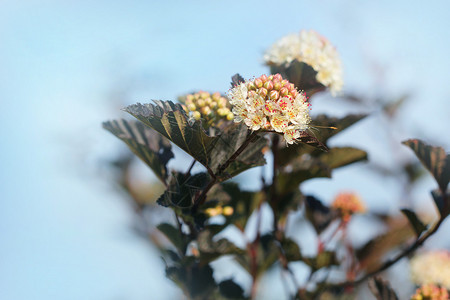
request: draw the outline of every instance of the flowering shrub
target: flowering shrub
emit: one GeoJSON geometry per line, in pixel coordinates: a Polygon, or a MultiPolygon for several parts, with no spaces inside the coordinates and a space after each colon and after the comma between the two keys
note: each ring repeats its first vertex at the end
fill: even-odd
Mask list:
{"type": "MultiPolygon", "coordinates": [[[[143,236],[159,250],[164,261],[167,277],[177,284],[187,299],[257,299],[260,279],[271,269],[280,268],[285,283],[287,277],[286,293],[293,299],[315,299],[334,298],[368,280],[370,288],[377,299],[398,299],[387,281],[374,276],[411,254],[436,232],[450,211],[450,199],[447,188],[450,177],[450,156],[441,148],[428,145],[415,138],[402,143],[411,149],[436,180],[439,189],[432,192],[440,218],[433,224],[424,224],[413,210],[404,208],[401,217],[371,215],[386,225],[387,231],[357,247],[350,241],[348,228],[355,213],[371,213],[354,191],[339,193],[335,199],[320,199],[303,191],[301,184],[313,178],[331,178],[335,169],[367,160],[367,152],[353,147],[331,147],[327,141],[367,116],[363,114],[353,114],[340,118],[324,115],[310,116],[310,101],[315,94],[328,88],[333,95],[342,89],[341,65],[335,50],[323,37],[312,31],[303,31],[298,35],[292,35],[280,40],[264,55],[272,73],[246,81],[238,74],[232,77],[232,85],[226,97],[217,92],[212,94],[202,91],[180,97],[180,103],[156,100],[151,103],[131,105],[123,109],[138,120],[119,120],[104,122],[103,127],[124,142],[154,173],[160,183],[159,187],[152,186],[153,194],[163,189],[155,202],[173,215],[154,214],[155,206],[151,199],[145,200],[133,182],[130,156],[113,163],[120,171],[117,180],[134,202],[138,217],[144,221],[139,228],[143,236]],[[252,278],[248,287],[234,278],[220,278],[215,275],[216,267],[212,263],[219,258],[232,259],[252,278]],[[271,178],[261,175],[261,189],[246,190],[230,179],[250,169],[267,165],[270,161],[271,178]],[[307,222],[314,231],[313,255],[302,250],[292,232],[299,233],[297,237],[303,240],[302,226],[307,222]],[[174,156],[173,145],[191,157],[190,165],[174,156]],[[228,229],[236,231],[245,245],[237,245],[225,233],[228,229]],[[293,267],[300,264],[308,270],[301,282],[293,267]],[[267,224],[270,219],[271,229],[263,231],[260,224],[267,224]],[[301,222],[295,223],[293,216],[301,216],[301,222]],[[312,127],[322,128],[314,134],[310,131],[312,127]],[[152,223],[164,217],[164,222],[152,223]],[[176,163],[169,167],[172,158],[176,163]]],[[[435,286],[422,287],[413,298],[443,297],[449,285],[448,252],[422,258],[418,256],[411,261],[412,277],[417,284],[430,283],[440,285],[438,297],[435,286]]],[[[406,164],[404,174],[413,174],[414,168],[406,164]]]]}

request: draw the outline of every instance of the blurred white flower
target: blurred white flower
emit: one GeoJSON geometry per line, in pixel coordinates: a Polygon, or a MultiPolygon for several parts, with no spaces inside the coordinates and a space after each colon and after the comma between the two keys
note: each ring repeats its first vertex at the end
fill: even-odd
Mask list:
{"type": "Polygon", "coordinates": [[[297,60],[311,66],[317,73],[316,80],[330,89],[331,93],[335,95],[342,90],[343,84],[341,61],[336,50],[327,39],[323,37],[313,30],[307,31],[303,30],[298,34],[291,34],[284,37],[273,44],[267,51],[264,56],[266,64],[271,65],[275,64],[288,66],[292,61],[297,60]]]}
{"type": "Polygon", "coordinates": [[[418,254],[413,257],[410,262],[411,276],[412,281],[416,284],[419,285],[430,283],[440,285],[450,290],[450,251],[441,250],[439,251],[431,251],[418,254]]]}

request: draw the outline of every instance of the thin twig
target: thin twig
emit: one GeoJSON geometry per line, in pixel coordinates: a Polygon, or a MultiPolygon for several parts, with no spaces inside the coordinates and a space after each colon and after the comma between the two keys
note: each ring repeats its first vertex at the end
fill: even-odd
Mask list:
{"type": "Polygon", "coordinates": [[[190,174],[194,165],[195,165],[196,161],[195,159],[194,159],[191,164],[187,171],[186,170],[185,177],[191,176],[190,175],[190,174]]]}
{"type": "Polygon", "coordinates": [[[342,283],[334,284],[329,285],[328,287],[347,287],[354,286],[361,283],[370,277],[375,275],[387,269],[396,263],[403,258],[407,256],[412,253],[419,247],[430,237],[436,232],[442,223],[445,217],[441,217],[437,223],[433,227],[433,228],[424,235],[419,238],[411,245],[406,249],[393,258],[387,261],[381,266],[377,269],[373,271],[366,274],[360,278],[356,280],[343,282],[342,283]]]}

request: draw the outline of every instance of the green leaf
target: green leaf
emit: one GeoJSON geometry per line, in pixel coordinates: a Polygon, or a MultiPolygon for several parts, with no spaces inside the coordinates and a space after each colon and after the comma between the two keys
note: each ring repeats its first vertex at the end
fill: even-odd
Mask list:
{"type": "Polygon", "coordinates": [[[425,144],[424,142],[418,139],[411,139],[401,143],[409,147],[414,151],[416,155],[425,167],[430,171],[437,182],[441,191],[446,191],[448,184],[450,180],[450,155],[445,153],[445,150],[441,147],[437,147],[425,144]]]}
{"type": "Polygon", "coordinates": [[[171,146],[170,142],[157,133],[152,129],[144,125],[140,122],[132,121],[128,121],[121,119],[123,120],[117,120],[104,122],[102,127],[126,143],[131,150],[145,163],[149,166],[160,180],[165,183],[168,175],[167,168],[167,162],[174,156],[171,150],[171,146]]]}
{"type": "Polygon", "coordinates": [[[125,111],[129,113],[170,140],[179,147],[205,166],[209,166],[210,160],[209,154],[218,140],[207,135],[203,129],[200,121],[189,122],[185,112],[180,104],[175,104],[170,101],[154,101],[155,104],[141,104],[139,103],[126,107],[125,111]]]}
{"type": "Polygon", "coordinates": [[[244,291],[241,287],[241,286],[236,283],[231,279],[229,279],[223,281],[219,283],[219,289],[221,294],[225,297],[229,299],[245,299],[244,295],[244,291]]]}
{"type": "Polygon", "coordinates": [[[334,147],[336,148],[331,148],[329,152],[320,155],[320,160],[324,163],[329,166],[329,168],[333,169],[345,166],[363,160],[367,160],[367,153],[364,151],[356,148],[350,147],[334,147]]]}
{"type": "Polygon", "coordinates": [[[176,228],[170,224],[166,223],[162,223],[157,226],[157,227],[170,241],[175,247],[183,253],[184,253],[185,243],[184,244],[182,233],[176,228]]]}
{"type": "Polygon", "coordinates": [[[365,117],[366,115],[361,114],[357,115],[349,115],[343,118],[334,118],[323,115],[316,116],[311,123],[312,127],[315,125],[327,127],[334,127],[338,129],[322,128],[317,132],[318,137],[309,136],[315,139],[311,139],[311,145],[308,145],[306,138],[303,144],[301,143],[291,145],[288,147],[283,147],[278,150],[279,154],[279,159],[278,163],[282,166],[289,164],[294,159],[304,154],[309,154],[315,156],[323,155],[323,152],[317,150],[317,145],[314,144],[314,140],[319,141],[326,148],[319,147],[320,150],[328,150],[326,143],[332,137],[365,117]]]}
{"type": "Polygon", "coordinates": [[[167,189],[160,197],[157,201],[159,205],[167,207],[171,207],[179,209],[187,209],[192,207],[195,198],[208,183],[208,175],[205,173],[199,173],[191,176],[187,176],[181,173],[174,172],[172,176],[167,189]]]}
{"type": "Polygon", "coordinates": [[[369,287],[370,290],[377,300],[398,300],[398,297],[395,292],[391,287],[388,281],[384,280],[381,277],[377,276],[376,277],[370,278],[368,283],[369,287]]]}
{"type": "Polygon", "coordinates": [[[318,82],[316,78],[317,72],[309,65],[304,63],[297,60],[293,60],[289,65],[278,65],[272,64],[270,67],[272,74],[279,73],[281,74],[283,78],[288,79],[292,83],[300,90],[305,91],[308,97],[309,97],[316,92],[321,91],[326,89],[325,86],[318,82]]]}
{"type": "Polygon", "coordinates": [[[417,237],[421,236],[419,235],[426,230],[427,230],[427,228],[420,220],[414,212],[408,209],[401,209],[402,213],[407,217],[417,236],[417,237]]]}
{"type": "MultiPolygon", "coordinates": [[[[187,116],[181,105],[168,101],[154,101],[155,104],[137,104],[129,106],[124,110],[132,115],[170,140],[202,164],[211,172],[215,173],[219,170],[220,166],[226,162],[242,144],[245,139],[249,136],[250,132],[244,124],[233,124],[222,133],[220,133],[216,136],[211,136],[207,135],[202,126],[201,121],[190,121],[187,116]]],[[[224,174],[217,174],[220,180],[225,180],[255,166],[263,165],[265,162],[262,150],[268,141],[256,136],[255,141],[251,144],[224,170],[224,174]]]]}

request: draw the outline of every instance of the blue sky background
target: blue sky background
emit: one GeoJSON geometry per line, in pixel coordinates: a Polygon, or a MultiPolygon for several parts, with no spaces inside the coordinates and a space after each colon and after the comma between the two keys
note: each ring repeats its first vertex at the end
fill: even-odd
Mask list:
{"type": "MultiPolygon", "coordinates": [[[[283,35],[305,29],[314,29],[324,35],[337,47],[344,65],[346,89],[372,97],[396,98],[406,93],[412,96],[392,129],[387,132],[383,126],[385,120],[377,113],[332,141],[336,145],[354,145],[369,151],[371,160],[389,166],[397,160],[412,157],[407,149],[391,146],[407,138],[416,137],[450,148],[448,134],[450,110],[449,69],[450,27],[449,2],[395,1],[212,1],[26,1],[1,0],[0,5],[0,191],[0,288],[3,299],[173,299],[181,295],[164,276],[163,266],[155,251],[131,232],[133,213],[118,192],[111,188],[111,180],[100,171],[101,161],[113,156],[119,143],[99,126],[103,120],[125,116],[119,109],[123,105],[155,99],[174,99],[180,94],[199,89],[227,91],[231,75],[239,72],[245,77],[258,76],[269,71],[262,65],[262,54],[268,46],[283,35]]],[[[329,199],[341,188],[358,190],[372,209],[398,210],[400,190],[395,182],[364,173],[358,165],[337,171],[333,180],[315,180],[304,186],[305,190],[329,199]]],[[[354,109],[324,94],[313,102],[313,113],[327,112],[340,116],[354,109]]],[[[429,191],[435,185],[428,176],[414,193],[413,204],[422,208],[430,205],[429,191]]],[[[442,239],[449,228],[448,221],[432,242],[439,247],[450,247],[449,239],[442,239]]]]}

